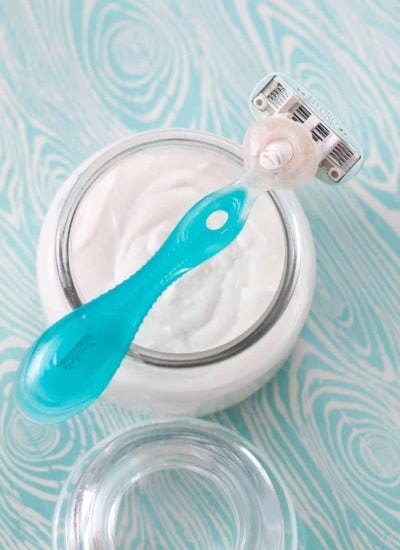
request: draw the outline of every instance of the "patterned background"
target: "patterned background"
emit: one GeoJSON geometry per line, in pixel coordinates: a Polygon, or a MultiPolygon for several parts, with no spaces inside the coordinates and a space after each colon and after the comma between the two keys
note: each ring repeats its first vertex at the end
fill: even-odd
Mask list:
{"type": "MultiPolygon", "coordinates": [[[[284,478],[294,500],[303,548],[375,549],[400,548],[400,321],[399,317],[400,149],[400,0],[247,0],[155,0],[149,1],[75,0],[2,0],[0,7],[0,149],[1,223],[0,299],[1,303],[0,386],[0,548],[5,549],[49,549],[52,511],[62,484],[77,458],[105,435],[137,421],[139,417],[102,402],[75,419],[53,427],[34,427],[18,417],[10,392],[22,354],[44,327],[34,275],[35,250],[41,222],[56,190],[76,164],[105,144],[134,132],[161,127],[176,126],[204,129],[240,141],[251,118],[246,106],[247,96],[255,82],[272,69],[285,71],[301,81],[336,111],[364,144],[367,158],[364,170],[353,182],[339,189],[312,184],[299,194],[315,235],[318,258],[318,284],[310,318],[291,358],[273,381],[241,405],[215,415],[212,419],[238,431],[266,452],[284,478]]],[[[172,548],[166,536],[164,548],[172,548]]]]}

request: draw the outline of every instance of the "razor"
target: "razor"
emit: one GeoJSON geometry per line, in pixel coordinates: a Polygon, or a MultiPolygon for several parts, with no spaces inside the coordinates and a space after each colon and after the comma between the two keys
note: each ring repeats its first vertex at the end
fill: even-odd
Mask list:
{"type": "Polygon", "coordinates": [[[315,177],[326,183],[332,184],[343,183],[348,181],[356,175],[362,166],[364,158],[361,146],[334,113],[309,91],[290,78],[280,73],[271,73],[260,81],[252,91],[249,101],[249,107],[254,117],[259,120],[278,115],[285,115],[307,129],[315,143],[319,145],[320,159],[315,177]]]}

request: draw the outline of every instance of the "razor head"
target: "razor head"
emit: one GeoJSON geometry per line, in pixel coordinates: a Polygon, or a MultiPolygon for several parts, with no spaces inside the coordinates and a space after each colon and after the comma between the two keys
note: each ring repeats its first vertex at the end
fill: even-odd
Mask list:
{"type": "Polygon", "coordinates": [[[360,170],[364,159],[361,147],[332,112],[316,97],[291,79],[280,73],[272,73],[257,84],[250,97],[249,106],[254,118],[259,119],[276,114],[287,114],[295,121],[303,125],[309,130],[314,141],[319,143],[322,152],[322,156],[316,176],[320,180],[331,184],[342,183],[351,179],[360,170]]]}

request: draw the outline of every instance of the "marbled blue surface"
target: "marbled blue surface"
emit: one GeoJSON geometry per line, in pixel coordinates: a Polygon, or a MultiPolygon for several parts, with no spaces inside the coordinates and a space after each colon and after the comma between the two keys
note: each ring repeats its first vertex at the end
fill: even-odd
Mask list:
{"type": "MultiPolygon", "coordinates": [[[[267,454],[286,482],[295,504],[303,549],[400,549],[400,277],[399,272],[400,196],[400,5],[398,0],[298,0],[168,0],[137,1],[87,0],[3,0],[0,5],[0,174],[1,197],[0,326],[0,549],[49,549],[52,512],[62,484],[78,457],[103,437],[138,420],[133,414],[101,402],[75,419],[56,426],[32,428],[16,414],[11,389],[22,354],[44,327],[35,281],[35,252],[40,226],[52,196],[73,168],[92,152],[118,138],[143,130],[172,126],[204,129],[240,141],[251,118],[246,105],[248,95],[256,81],[272,70],[284,71],[302,82],[337,112],[365,147],[367,159],[363,170],[352,183],[337,189],[311,183],[300,195],[315,237],[318,256],[318,284],[310,317],[292,356],[274,380],[241,405],[212,416],[214,420],[243,434],[267,454]]],[[[160,548],[178,548],[166,537],[160,548]]]]}

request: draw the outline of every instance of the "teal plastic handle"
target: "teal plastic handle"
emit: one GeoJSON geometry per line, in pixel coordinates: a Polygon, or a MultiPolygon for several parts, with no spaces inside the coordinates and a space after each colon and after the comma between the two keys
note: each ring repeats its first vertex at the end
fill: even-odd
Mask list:
{"type": "Polygon", "coordinates": [[[256,194],[242,183],[246,181],[242,179],[236,183],[208,195],[195,204],[182,218],[158,251],[138,272],[110,291],[73,311],[46,330],[29,351],[22,365],[17,385],[17,399],[21,410],[29,419],[41,423],[59,422],[78,413],[90,405],[106,388],[128,350],[143,320],[156,300],[168,286],[193,268],[204,262],[225,248],[237,237],[244,225],[256,194]],[[207,224],[210,215],[218,211],[226,212],[227,220],[219,229],[210,229],[207,224]]]}

